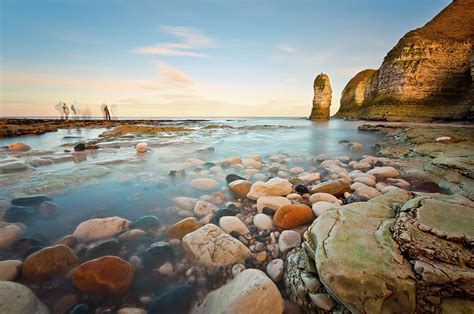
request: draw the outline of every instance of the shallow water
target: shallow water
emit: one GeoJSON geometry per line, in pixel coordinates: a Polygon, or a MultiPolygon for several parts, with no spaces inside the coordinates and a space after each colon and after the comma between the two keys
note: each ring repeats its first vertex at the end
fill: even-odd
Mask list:
{"type": "MultiPolygon", "coordinates": [[[[2,139],[0,146],[16,141],[21,141],[31,146],[33,150],[26,153],[0,153],[2,161],[13,159],[23,162],[36,164],[30,171],[12,174],[0,174],[1,197],[7,200],[26,194],[46,194],[52,197],[54,202],[64,208],[55,219],[40,219],[28,225],[27,237],[40,237],[50,244],[65,235],[72,233],[77,225],[83,221],[97,217],[119,216],[133,221],[145,215],[157,215],[162,226],[167,226],[181,219],[170,207],[172,198],[177,196],[200,197],[213,192],[198,191],[190,186],[190,181],[195,178],[208,177],[218,180],[221,188],[225,186],[225,174],[237,173],[249,178],[253,183],[256,179],[229,167],[219,175],[214,175],[205,169],[201,171],[184,161],[197,158],[205,162],[217,163],[226,158],[237,156],[244,158],[259,155],[264,163],[269,163],[268,156],[287,154],[288,169],[295,165],[310,170],[312,166],[306,162],[294,163],[290,157],[307,157],[325,154],[335,157],[339,155],[350,155],[338,141],[345,140],[359,142],[365,147],[358,155],[373,153],[372,147],[378,140],[377,135],[356,131],[359,123],[336,120],[325,122],[314,122],[302,119],[247,119],[243,120],[211,120],[207,122],[184,122],[185,126],[194,130],[189,132],[126,137],[110,140],[98,137],[105,129],[64,129],[41,135],[2,139]],[[73,154],[73,145],[79,142],[98,140],[100,149],[73,154]],[[149,151],[144,154],[136,154],[135,145],[140,142],[148,142],[149,151]],[[168,176],[169,171],[186,168],[187,176],[168,176]],[[234,128],[204,129],[209,125],[228,125],[234,128]],[[38,158],[55,160],[43,165],[37,165],[38,158]]],[[[17,252],[3,252],[1,258],[18,258],[17,252]]]]}

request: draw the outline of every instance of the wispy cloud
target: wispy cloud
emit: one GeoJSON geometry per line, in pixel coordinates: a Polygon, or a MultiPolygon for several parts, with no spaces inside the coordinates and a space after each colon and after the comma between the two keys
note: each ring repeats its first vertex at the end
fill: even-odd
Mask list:
{"type": "Polygon", "coordinates": [[[158,79],[154,80],[149,84],[144,85],[143,88],[151,90],[161,90],[169,88],[175,88],[191,87],[197,83],[185,73],[163,62],[157,62],[156,65],[158,72],[158,79]]]}
{"type": "Polygon", "coordinates": [[[163,26],[159,28],[161,32],[172,35],[178,38],[178,42],[172,42],[158,43],[150,46],[142,47],[138,47],[134,49],[135,53],[152,55],[171,56],[200,57],[208,57],[204,54],[196,50],[207,48],[214,46],[214,40],[211,38],[205,35],[199,30],[194,28],[170,26],[163,26]]]}
{"type": "Polygon", "coordinates": [[[277,46],[277,49],[286,53],[296,53],[298,52],[294,47],[287,45],[284,44],[282,45],[277,46]]]}

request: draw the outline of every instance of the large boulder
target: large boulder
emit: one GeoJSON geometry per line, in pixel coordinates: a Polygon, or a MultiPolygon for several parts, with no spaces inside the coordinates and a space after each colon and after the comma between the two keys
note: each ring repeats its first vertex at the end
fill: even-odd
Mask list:
{"type": "Polygon", "coordinates": [[[196,305],[191,311],[192,314],[229,314],[233,313],[264,314],[283,313],[284,307],[284,303],[281,295],[275,283],[262,271],[255,269],[247,269],[242,272],[229,283],[214,291],[208,294],[204,300],[196,305]]]}
{"type": "Polygon", "coordinates": [[[392,120],[426,120],[441,119],[458,120],[473,119],[474,89],[472,82],[471,65],[471,60],[474,32],[474,6],[471,0],[458,0],[453,2],[423,27],[414,30],[407,33],[386,56],[379,70],[365,70],[357,74],[344,88],[341,99],[341,105],[336,117],[357,119],[392,120]]]}
{"type": "Polygon", "coordinates": [[[204,266],[213,268],[216,267],[233,265],[244,260],[250,256],[250,250],[241,242],[228,234],[214,224],[208,224],[192,232],[185,235],[182,240],[182,244],[185,251],[191,261],[204,266]]]}
{"type": "MultiPolygon", "coordinates": [[[[330,209],[324,212],[311,226],[306,232],[303,246],[307,254],[308,264],[306,268],[308,272],[317,273],[319,279],[330,296],[343,306],[355,313],[372,313],[393,312],[414,313],[416,301],[416,284],[415,275],[409,262],[405,260],[391,235],[390,228],[394,222],[395,213],[393,206],[404,203],[411,198],[411,193],[402,190],[398,190],[375,198],[367,202],[360,202],[330,209]]],[[[302,303],[312,300],[315,305],[321,305],[329,298],[321,296],[319,292],[317,297],[309,295],[302,303]]],[[[287,289],[292,290],[291,283],[287,289]]]]}
{"type": "Polygon", "coordinates": [[[330,82],[327,74],[321,73],[315,78],[313,86],[314,94],[312,112],[311,110],[310,120],[329,120],[330,114],[330,109],[332,98],[332,91],[330,82]]]}

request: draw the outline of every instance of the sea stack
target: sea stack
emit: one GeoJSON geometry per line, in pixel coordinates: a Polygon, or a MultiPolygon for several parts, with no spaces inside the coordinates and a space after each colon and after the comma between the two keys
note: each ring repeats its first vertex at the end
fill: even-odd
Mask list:
{"type": "Polygon", "coordinates": [[[308,118],[311,120],[329,120],[330,114],[330,109],[332,98],[332,91],[328,75],[323,73],[321,73],[315,78],[313,87],[314,91],[313,105],[310,117],[308,118]]]}

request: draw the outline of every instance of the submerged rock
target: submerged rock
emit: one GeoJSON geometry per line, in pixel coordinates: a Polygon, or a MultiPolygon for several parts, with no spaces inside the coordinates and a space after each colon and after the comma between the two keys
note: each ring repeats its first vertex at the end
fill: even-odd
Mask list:
{"type": "Polygon", "coordinates": [[[199,264],[209,267],[213,267],[226,266],[234,264],[244,260],[250,256],[250,252],[248,248],[239,241],[223,231],[218,227],[212,224],[208,224],[184,236],[182,243],[184,249],[190,260],[199,264]]]}
{"type": "Polygon", "coordinates": [[[22,267],[22,261],[16,260],[7,260],[3,261],[0,261],[0,281],[13,281],[18,275],[22,267]]]}
{"type": "Polygon", "coordinates": [[[231,181],[228,185],[229,189],[238,197],[242,199],[246,198],[246,197],[249,192],[252,185],[252,183],[248,181],[239,179],[240,180],[235,180],[231,181]]]}
{"type": "Polygon", "coordinates": [[[52,276],[59,273],[63,273],[68,271],[78,264],[79,260],[75,253],[67,246],[61,244],[54,246],[44,248],[32,254],[25,259],[22,270],[23,275],[26,279],[38,281],[52,276]]]}
{"type": "Polygon", "coordinates": [[[188,313],[192,299],[193,294],[194,290],[192,286],[188,285],[183,285],[175,288],[153,299],[149,304],[147,310],[149,314],[160,313],[188,313]]]}
{"type": "Polygon", "coordinates": [[[85,293],[96,293],[106,295],[115,295],[124,293],[129,287],[132,282],[134,276],[132,266],[121,258],[113,256],[105,256],[100,258],[86,262],[75,268],[72,273],[72,280],[75,286],[85,293]]]}
{"type": "Polygon", "coordinates": [[[49,314],[49,310],[35,295],[31,290],[31,289],[21,284],[15,282],[5,281],[0,281],[0,308],[2,313],[21,313],[44,314],[49,314]]]}
{"type": "Polygon", "coordinates": [[[18,222],[27,224],[31,222],[37,215],[37,211],[32,208],[28,207],[20,206],[13,206],[9,208],[8,208],[5,213],[3,217],[5,221],[10,222],[18,222]]]}
{"type": "Polygon", "coordinates": [[[194,306],[190,313],[197,314],[245,313],[252,314],[264,314],[283,313],[284,305],[283,300],[279,291],[274,282],[261,271],[256,269],[246,269],[237,276],[234,280],[218,289],[209,293],[203,301],[194,306]]]}
{"type": "Polygon", "coordinates": [[[17,224],[6,224],[2,226],[0,222],[0,249],[5,249],[9,247],[24,234],[24,229],[17,224]]]}
{"type": "Polygon", "coordinates": [[[191,186],[196,189],[204,191],[211,191],[217,189],[218,185],[219,185],[217,181],[212,179],[206,178],[202,178],[204,179],[195,179],[191,181],[191,186]]]}
{"type": "Polygon", "coordinates": [[[23,151],[27,151],[31,149],[31,147],[24,143],[20,142],[16,142],[8,145],[8,149],[11,151],[16,151],[14,152],[23,151]]]}
{"type": "Polygon", "coordinates": [[[49,197],[45,195],[27,195],[29,196],[25,196],[14,198],[11,202],[12,205],[21,206],[36,206],[40,205],[44,202],[48,201],[52,201],[53,200],[49,197]]]}
{"type": "Polygon", "coordinates": [[[137,153],[146,153],[147,151],[147,143],[143,142],[142,143],[138,143],[135,148],[137,153]]]}
{"type": "Polygon", "coordinates": [[[90,242],[96,240],[114,236],[119,234],[129,229],[130,225],[133,224],[129,220],[116,216],[114,217],[91,219],[83,222],[77,226],[73,234],[79,241],[86,242],[90,242]]]}
{"type": "Polygon", "coordinates": [[[144,257],[144,265],[149,268],[155,268],[160,266],[168,262],[174,262],[174,254],[173,250],[171,246],[168,242],[154,242],[150,247],[146,249],[144,257]]]}

